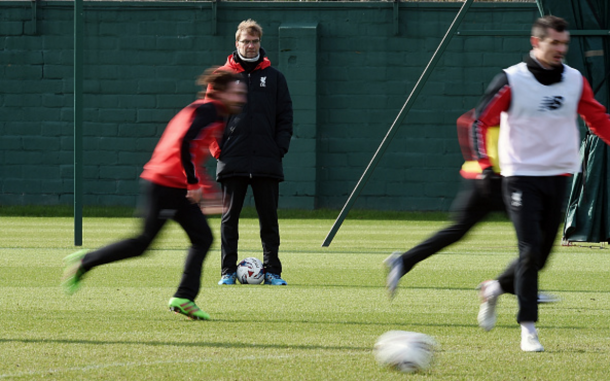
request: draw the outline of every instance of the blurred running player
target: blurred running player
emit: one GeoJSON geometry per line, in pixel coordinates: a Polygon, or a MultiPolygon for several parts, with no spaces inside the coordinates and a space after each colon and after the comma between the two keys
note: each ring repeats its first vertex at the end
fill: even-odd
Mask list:
{"type": "Polygon", "coordinates": [[[62,285],[69,295],[77,291],[85,274],[97,266],[143,255],[169,218],[175,220],[185,231],[191,242],[185,262],[183,275],[177,290],[169,302],[169,309],[195,320],[207,320],[211,317],[193,302],[199,293],[203,262],[213,241],[212,233],[199,204],[214,187],[202,171],[202,164],[209,156],[210,143],[222,136],[228,116],[240,112],[246,101],[247,89],[240,74],[211,68],[199,77],[197,84],[202,86],[204,90],[198,95],[203,98],[205,90],[209,86],[207,98],[197,100],[182,110],[169,122],[141,176],[143,187],[144,213],[142,231],[137,237],[121,241],[89,253],[83,249],[65,258],[66,266],[62,285]]]}

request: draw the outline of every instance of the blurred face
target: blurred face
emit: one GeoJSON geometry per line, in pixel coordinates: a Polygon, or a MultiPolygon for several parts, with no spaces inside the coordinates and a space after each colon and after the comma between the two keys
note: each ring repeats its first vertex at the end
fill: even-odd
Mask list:
{"type": "Polygon", "coordinates": [[[252,58],[256,57],[259,53],[260,45],[260,37],[256,35],[250,34],[246,31],[242,31],[240,38],[236,42],[236,46],[239,52],[243,57],[248,58],[252,58]]]}
{"type": "Polygon", "coordinates": [[[568,46],[570,38],[570,35],[568,31],[559,32],[552,29],[548,29],[547,37],[541,38],[531,36],[531,43],[533,47],[535,57],[539,62],[548,67],[556,67],[562,65],[563,60],[568,50],[568,46]]]}
{"type": "Polygon", "coordinates": [[[236,114],[240,113],[247,100],[246,96],[247,90],[245,83],[241,82],[231,82],[227,87],[225,91],[216,93],[216,96],[219,101],[223,103],[229,114],[236,114]]]}

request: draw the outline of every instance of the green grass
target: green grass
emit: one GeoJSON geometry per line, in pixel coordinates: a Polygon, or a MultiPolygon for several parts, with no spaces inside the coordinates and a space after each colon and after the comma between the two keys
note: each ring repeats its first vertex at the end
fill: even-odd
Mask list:
{"type": "MultiPolygon", "coordinates": [[[[386,299],[381,261],[393,250],[410,248],[446,223],[435,218],[383,218],[383,214],[346,220],[329,248],[320,247],[334,220],[336,212],[331,217],[283,218],[281,256],[288,287],[254,286],[219,286],[219,244],[217,240],[206,261],[198,304],[214,318],[210,322],[193,322],[167,311],[167,303],[179,281],[187,243],[185,234],[174,224],[170,224],[145,257],[99,267],[87,275],[82,290],[70,298],[59,288],[63,257],[74,250],[71,217],[0,217],[0,380],[103,380],[492,380],[606,380],[610,353],[610,292],[608,251],[583,247],[558,247],[541,279],[541,288],[562,298],[560,303],[541,306],[539,331],[546,353],[522,353],[519,348],[520,330],[515,322],[516,302],[510,295],[500,298],[498,325],[490,332],[484,332],[475,325],[479,302],[474,287],[481,281],[495,276],[517,253],[512,226],[501,218],[481,225],[465,239],[424,262],[403,279],[393,303],[386,299]],[[421,374],[405,375],[377,366],[371,352],[376,337],[392,329],[422,332],[433,336],[440,344],[433,369],[421,374]]],[[[88,218],[84,218],[83,241],[85,248],[94,248],[134,234],[140,222],[132,218],[88,218]]],[[[261,256],[257,219],[245,218],[240,221],[240,257],[261,256]]],[[[213,217],[209,222],[218,238],[219,219],[213,217]]]]}
{"type": "MultiPolygon", "coordinates": [[[[74,208],[70,205],[0,205],[0,216],[21,217],[74,217],[74,208]]],[[[390,211],[364,210],[353,210],[348,213],[350,219],[413,220],[432,220],[443,221],[447,219],[448,213],[442,212],[412,212],[390,211]]],[[[278,213],[281,219],[336,219],[340,211],[329,209],[305,210],[294,209],[280,209],[278,213]]],[[[116,206],[83,206],[83,217],[134,217],[136,214],[136,210],[130,207],[116,206]]],[[[257,214],[254,207],[245,207],[240,215],[244,218],[256,218],[257,214]]],[[[504,218],[499,214],[491,219],[504,218]]]]}

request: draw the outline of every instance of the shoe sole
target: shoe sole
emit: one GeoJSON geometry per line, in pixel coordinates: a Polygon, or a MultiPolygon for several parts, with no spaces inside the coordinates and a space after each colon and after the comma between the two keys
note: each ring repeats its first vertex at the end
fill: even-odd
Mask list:
{"type": "Polygon", "coordinates": [[[169,309],[171,311],[175,313],[175,314],[179,314],[183,315],[192,320],[196,320],[201,321],[210,320],[209,318],[205,318],[192,315],[188,314],[183,311],[178,307],[170,306],[169,309]]]}
{"type": "Polygon", "coordinates": [[[226,279],[224,274],[218,283],[218,285],[236,285],[237,281],[237,278],[238,277],[229,275],[226,279]]]}
{"type": "Polygon", "coordinates": [[[527,349],[524,349],[522,346],[521,350],[524,352],[536,353],[539,352],[544,352],[544,348],[527,349]]]}
{"type": "Polygon", "coordinates": [[[497,319],[495,311],[496,306],[496,302],[492,302],[488,301],[481,304],[478,316],[477,317],[478,324],[483,330],[488,331],[492,330],[495,326],[497,319]],[[491,309],[493,313],[483,312],[491,309]],[[485,308],[484,305],[488,305],[485,308]],[[487,318],[484,317],[487,316],[487,318]]]}
{"type": "Polygon", "coordinates": [[[278,277],[279,278],[272,278],[272,280],[269,280],[265,278],[263,282],[262,281],[263,285],[282,286],[286,286],[287,284],[287,282],[282,279],[278,277]],[[274,279],[275,280],[279,281],[279,283],[273,283],[274,279]]]}
{"type": "Polygon", "coordinates": [[[538,346],[530,348],[525,348],[522,346],[521,345],[521,350],[524,352],[544,352],[544,348],[541,344],[540,346],[538,346]]]}

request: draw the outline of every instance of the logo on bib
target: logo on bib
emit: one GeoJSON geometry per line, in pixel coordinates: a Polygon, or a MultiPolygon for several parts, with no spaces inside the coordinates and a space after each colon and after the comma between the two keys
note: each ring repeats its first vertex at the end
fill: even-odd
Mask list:
{"type": "Polygon", "coordinates": [[[551,97],[544,97],[539,107],[539,111],[553,111],[561,108],[563,105],[564,98],[561,96],[553,96],[551,97]]]}

